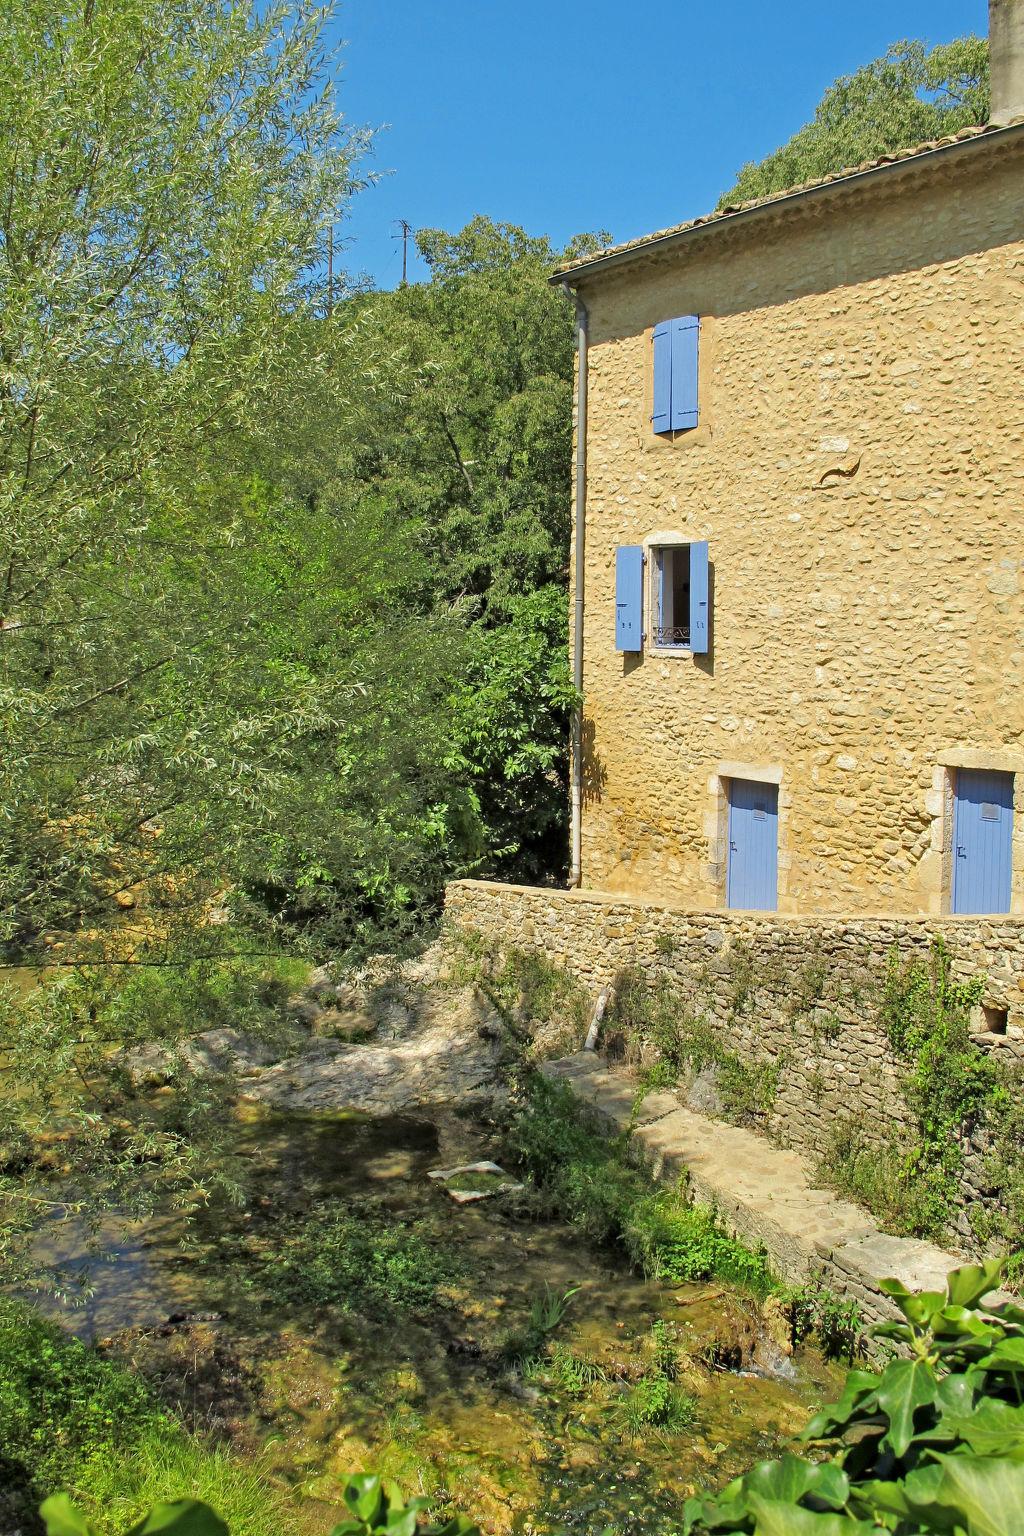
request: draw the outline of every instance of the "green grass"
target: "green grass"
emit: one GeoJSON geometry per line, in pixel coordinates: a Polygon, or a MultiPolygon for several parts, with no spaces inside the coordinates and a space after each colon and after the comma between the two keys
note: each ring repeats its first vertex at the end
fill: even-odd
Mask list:
{"type": "Polygon", "coordinates": [[[588,1126],[570,1089],[535,1075],[528,1080],[523,1098],[506,1130],[506,1150],[531,1178],[538,1214],[557,1215],[575,1224],[592,1242],[623,1248],[632,1263],[650,1277],[676,1283],[715,1276],[761,1297],[777,1287],[765,1254],[752,1252],[723,1230],[713,1210],[690,1204],[680,1192],[654,1189],[648,1175],[628,1161],[625,1138],[606,1139],[588,1126]]]}
{"type": "Polygon", "coordinates": [[[697,1401],[694,1396],[661,1375],[651,1374],[643,1378],[632,1387],[621,1405],[619,1419],[626,1433],[639,1437],[648,1429],[658,1429],[667,1434],[675,1434],[693,1426],[697,1417],[697,1401]]]}
{"type": "Polygon", "coordinates": [[[88,1465],[87,1497],[77,1499],[99,1522],[101,1531],[123,1532],[155,1503],[189,1496],[207,1503],[221,1515],[233,1536],[283,1536],[295,1526],[294,1516],[286,1507],[281,1491],[251,1463],[243,1463],[221,1448],[207,1446],[181,1431],[155,1427],[146,1432],[130,1451],[109,1459],[100,1457],[88,1465]]]}
{"type": "Polygon", "coordinates": [[[235,1536],[279,1536],[293,1527],[286,1500],[258,1470],[188,1432],[155,1401],[145,1383],[129,1371],[68,1336],[21,1303],[5,1300],[0,1301],[0,1521],[30,1532],[38,1529],[37,1506],[50,1492],[67,1492],[105,1535],[123,1531],[159,1499],[199,1497],[215,1505],[235,1536]]]}

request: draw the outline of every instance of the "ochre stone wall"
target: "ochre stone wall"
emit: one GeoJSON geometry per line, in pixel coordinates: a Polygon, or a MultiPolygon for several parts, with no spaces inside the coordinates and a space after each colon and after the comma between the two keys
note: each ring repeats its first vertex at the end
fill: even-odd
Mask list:
{"type": "MultiPolygon", "coordinates": [[[[879,1007],[890,960],[927,955],[936,936],[949,948],[955,980],[985,976],[984,1001],[977,1011],[977,1045],[1007,1063],[1024,1060],[1024,920],[1017,918],[828,917],[689,910],[608,893],[549,890],[463,880],[448,885],[445,920],[457,930],[479,934],[497,947],[534,948],[584,982],[594,994],[626,966],[641,965],[651,976],[668,975],[693,1012],[716,1024],[721,1045],[750,1064],[768,1060],[779,1063],[779,1085],[769,1129],[776,1140],[817,1156],[825,1151],[838,1120],[854,1116],[866,1141],[891,1145],[897,1128],[910,1117],[899,1087],[906,1068],[891,1055],[879,1007]]],[[[986,1147],[967,1148],[959,1230],[966,1244],[972,1240],[966,1206],[992,1198],[986,1183],[986,1147]]]]}
{"type": "Polygon", "coordinates": [[[888,181],[828,190],[778,218],[714,229],[671,252],[581,282],[591,324],[586,563],[583,885],[713,907],[725,902],[725,780],[763,776],[780,784],[779,909],[790,912],[939,913],[949,908],[951,782],[958,766],[1018,771],[1012,910],[1024,907],[1024,151],[984,142],[952,161],[911,162],[888,181]],[[713,578],[712,649],[707,657],[614,651],[614,550],[667,535],[709,541],[713,578]],[[651,434],[651,327],[683,312],[701,315],[701,426],[670,441],[651,434]]]}

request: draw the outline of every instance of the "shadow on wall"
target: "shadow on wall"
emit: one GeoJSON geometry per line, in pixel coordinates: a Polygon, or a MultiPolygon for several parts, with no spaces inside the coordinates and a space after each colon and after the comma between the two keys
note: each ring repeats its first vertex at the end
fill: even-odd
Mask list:
{"type": "Polygon", "coordinates": [[[596,729],[593,720],[584,717],[582,724],[583,766],[582,781],[582,798],[584,806],[601,803],[602,794],[607,782],[607,772],[603,763],[596,750],[596,729]]]}

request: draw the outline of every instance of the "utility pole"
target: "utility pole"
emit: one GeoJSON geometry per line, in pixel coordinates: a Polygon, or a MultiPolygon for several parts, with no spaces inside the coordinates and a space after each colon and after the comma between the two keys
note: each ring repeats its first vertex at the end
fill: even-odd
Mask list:
{"type": "Polygon", "coordinates": [[[412,227],[408,221],[403,218],[398,221],[401,230],[403,246],[402,265],[402,272],[401,287],[407,286],[407,249],[409,236],[412,231],[412,227]]]}

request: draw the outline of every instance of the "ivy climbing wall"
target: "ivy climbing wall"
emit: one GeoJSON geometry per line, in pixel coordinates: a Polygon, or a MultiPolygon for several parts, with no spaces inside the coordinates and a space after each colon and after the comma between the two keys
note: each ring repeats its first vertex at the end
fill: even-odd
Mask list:
{"type": "MultiPolygon", "coordinates": [[[[899,1010],[908,1007],[899,979],[915,959],[931,970],[938,940],[948,955],[948,973],[969,1024],[953,1076],[971,1078],[976,1060],[987,1093],[989,1068],[1012,1076],[1024,1062],[1024,920],[1016,918],[839,918],[691,910],[612,894],[509,886],[480,881],[459,881],[449,886],[445,913],[450,928],[498,947],[534,950],[584,983],[592,996],[631,968],[672,987],[683,1029],[688,1018],[711,1030],[721,1056],[761,1073],[770,1086],[760,1127],[775,1140],[821,1158],[835,1154],[837,1133],[850,1126],[858,1144],[893,1150],[914,1144],[920,1121],[906,1087],[917,1066],[916,1043],[895,1051],[892,1040],[902,1027],[899,1010]]],[[[992,1134],[967,1126],[942,1195],[955,1209],[954,1226],[965,1247],[986,1246],[978,1211],[1003,1202],[992,1167],[992,1134]]],[[[692,1106],[719,1113],[712,1085],[709,1100],[692,1106]]],[[[935,1088],[948,1098],[951,1086],[958,1114],[958,1082],[935,1088]]]]}

